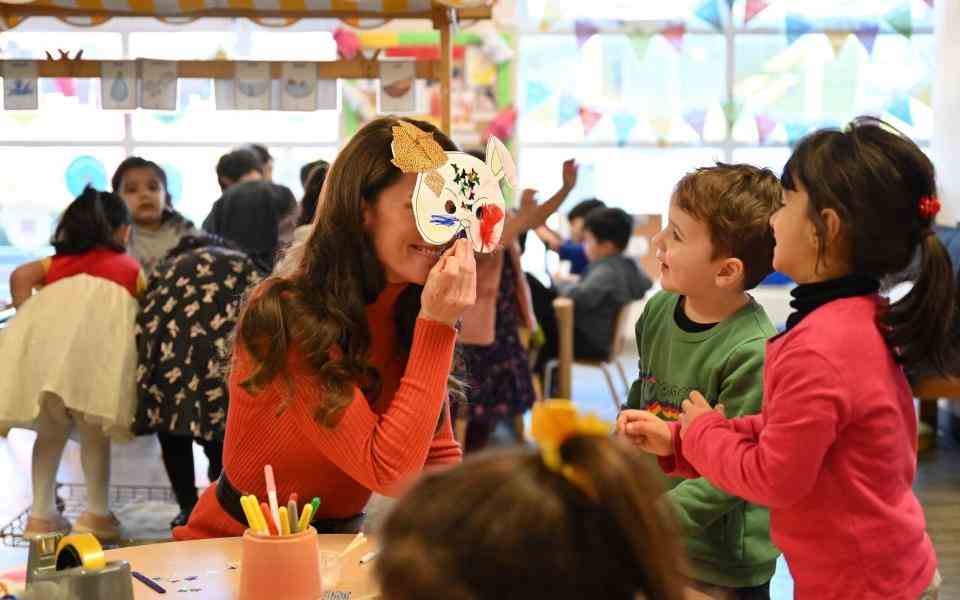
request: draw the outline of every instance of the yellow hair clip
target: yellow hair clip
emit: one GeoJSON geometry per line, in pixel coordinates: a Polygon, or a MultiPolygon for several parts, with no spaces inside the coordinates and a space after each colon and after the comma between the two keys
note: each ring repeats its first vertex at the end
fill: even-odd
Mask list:
{"type": "Polygon", "coordinates": [[[597,496],[596,492],[588,474],[584,473],[572,466],[563,464],[560,448],[567,439],[574,436],[609,436],[613,426],[592,414],[579,415],[571,400],[549,400],[533,405],[531,435],[538,443],[544,464],[551,470],[560,474],[571,483],[593,498],[597,496]]]}

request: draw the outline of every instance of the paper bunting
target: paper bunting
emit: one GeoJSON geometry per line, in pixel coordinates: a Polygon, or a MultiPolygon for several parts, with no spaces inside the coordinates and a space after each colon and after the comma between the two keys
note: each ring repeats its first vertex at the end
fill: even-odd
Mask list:
{"type": "Polygon", "coordinates": [[[683,40],[685,33],[685,24],[681,23],[678,23],[665,28],[660,32],[675,49],[678,52],[682,52],[683,46],[683,40]]]}
{"type": "Polygon", "coordinates": [[[639,61],[643,61],[645,59],[649,46],[654,34],[650,33],[637,32],[628,34],[628,39],[633,47],[639,61]]]}
{"type": "Polygon", "coordinates": [[[582,48],[585,43],[593,36],[598,33],[599,29],[592,21],[585,19],[579,19],[575,21],[574,28],[578,48],[582,48]]]}
{"type": "Polygon", "coordinates": [[[808,21],[800,16],[787,14],[786,21],[787,40],[788,46],[793,44],[799,38],[813,30],[813,25],[808,21]]]}
{"type": "Polygon", "coordinates": [[[924,0],[924,1],[932,10],[934,7],[934,1],[936,0],[924,0]]]}
{"type": "Polygon", "coordinates": [[[719,4],[719,0],[706,0],[695,10],[695,15],[715,28],[722,31],[724,26],[719,4]]]}
{"type": "Polygon", "coordinates": [[[731,131],[739,118],[742,106],[732,101],[728,101],[723,104],[723,112],[727,122],[728,130],[731,131]]]}
{"type": "Polygon", "coordinates": [[[913,122],[910,105],[909,97],[903,94],[897,94],[886,108],[887,112],[907,124],[912,126],[913,122]]]}
{"type": "Polygon", "coordinates": [[[671,121],[670,117],[664,116],[659,116],[652,118],[650,124],[656,135],[659,143],[663,143],[667,138],[671,128],[671,121]]]}
{"type": "Polygon", "coordinates": [[[912,89],[911,93],[915,99],[929,106],[932,106],[931,95],[931,87],[929,83],[922,84],[919,84],[912,89]]]}
{"type": "Polygon", "coordinates": [[[515,129],[518,113],[516,107],[510,106],[501,111],[490,123],[486,131],[485,137],[495,137],[501,140],[508,140],[513,136],[515,129]]]}
{"type": "Polygon", "coordinates": [[[597,111],[592,110],[586,107],[580,107],[579,114],[584,130],[584,135],[587,136],[602,118],[603,114],[597,111]]]}
{"type": "Polygon", "coordinates": [[[559,12],[550,2],[547,2],[542,15],[539,27],[540,32],[545,32],[551,30],[555,22],[559,21],[562,15],[559,12]]]}
{"type": "Polygon", "coordinates": [[[832,48],[835,57],[838,57],[849,35],[849,32],[828,32],[827,36],[832,48]]]}
{"type": "Polygon", "coordinates": [[[879,29],[878,25],[874,24],[865,24],[854,32],[857,38],[865,48],[868,54],[872,54],[874,45],[879,29]]]}
{"type": "Polygon", "coordinates": [[[909,3],[904,5],[889,12],[884,17],[887,23],[897,32],[909,39],[912,35],[913,29],[912,24],[911,9],[909,3]]]}
{"type": "Polygon", "coordinates": [[[763,145],[766,144],[770,136],[776,128],[777,124],[774,120],[764,115],[756,115],[755,119],[758,135],[759,144],[763,145]]]}
{"type": "Polygon", "coordinates": [[[769,6],[769,2],[766,0],[747,0],[745,9],[744,24],[748,23],[761,12],[769,6]]]}
{"type": "Polygon", "coordinates": [[[792,146],[798,142],[806,135],[809,130],[809,126],[807,124],[796,122],[798,123],[787,123],[785,126],[787,134],[788,143],[792,146]]]}
{"type": "Polygon", "coordinates": [[[697,109],[686,112],[683,119],[695,130],[702,141],[703,141],[705,121],[706,119],[706,110],[701,109],[697,109]]]}
{"type": "Polygon", "coordinates": [[[532,110],[539,106],[549,97],[550,91],[544,84],[534,81],[528,81],[526,85],[526,110],[532,110]]]}
{"type": "Polygon", "coordinates": [[[562,125],[578,116],[580,108],[579,102],[574,98],[569,95],[565,94],[560,97],[557,110],[557,121],[559,125],[562,125]]]}
{"type": "Polygon", "coordinates": [[[634,115],[624,112],[614,115],[613,122],[616,134],[616,138],[619,145],[624,145],[628,140],[630,134],[637,124],[637,119],[634,115]]]}

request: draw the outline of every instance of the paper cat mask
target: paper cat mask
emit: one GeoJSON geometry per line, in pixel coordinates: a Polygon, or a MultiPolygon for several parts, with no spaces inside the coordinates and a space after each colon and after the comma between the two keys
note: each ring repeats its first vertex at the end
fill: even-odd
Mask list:
{"type": "Polygon", "coordinates": [[[426,242],[436,245],[446,244],[463,232],[477,252],[493,252],[499,243],[506,215],[500,181],[505,178],[512,188],[516,185],[516,168],[511,156],[501,141],[491,136],[487,144],[485,161],[463,152],[445,152],[430,134],[402,120],[400,125],[393,128],[393,163],[404,172],[418,174],[412,198],[413,209],[418,231],[426,242]]]}

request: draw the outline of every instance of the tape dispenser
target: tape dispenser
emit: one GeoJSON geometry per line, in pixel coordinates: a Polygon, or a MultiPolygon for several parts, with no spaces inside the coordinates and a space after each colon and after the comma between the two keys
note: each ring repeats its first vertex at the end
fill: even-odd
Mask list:
{"type": "Polygon", "coordinates": [[[94,536],[88,533],[64,536],[58,533],[41,536],[31,541],[27,571],[27,589],[43,587],[51,590],[56,585],[56,597],[66,600],[97,600],[101,599],[122,600],[133,600],[132,578],[129,564],[125,561],[106,561],[102,546],[94,536]]]}

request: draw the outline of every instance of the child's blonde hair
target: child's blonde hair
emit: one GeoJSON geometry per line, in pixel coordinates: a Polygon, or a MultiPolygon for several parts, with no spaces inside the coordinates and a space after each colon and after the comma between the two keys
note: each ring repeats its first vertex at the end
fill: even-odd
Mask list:
{"type": "Polygon", "coordinates": [[[449,470],[426,476],[395,506],[382,531],[383,550],[376,566],[384,596],[392,600],[434,599],[459,600],[487,600],[515,598],[563,600],[589,598],[679,600],[682,558],[669,518],[660,512],[658,501],[663,490],[638,452],[617,438],[579,435],[569,438],[558,448],[564,463],[587,477],[589,486],[580,485],[547,466],[539,453],[515,449],[480,454],[449,470]]]}

